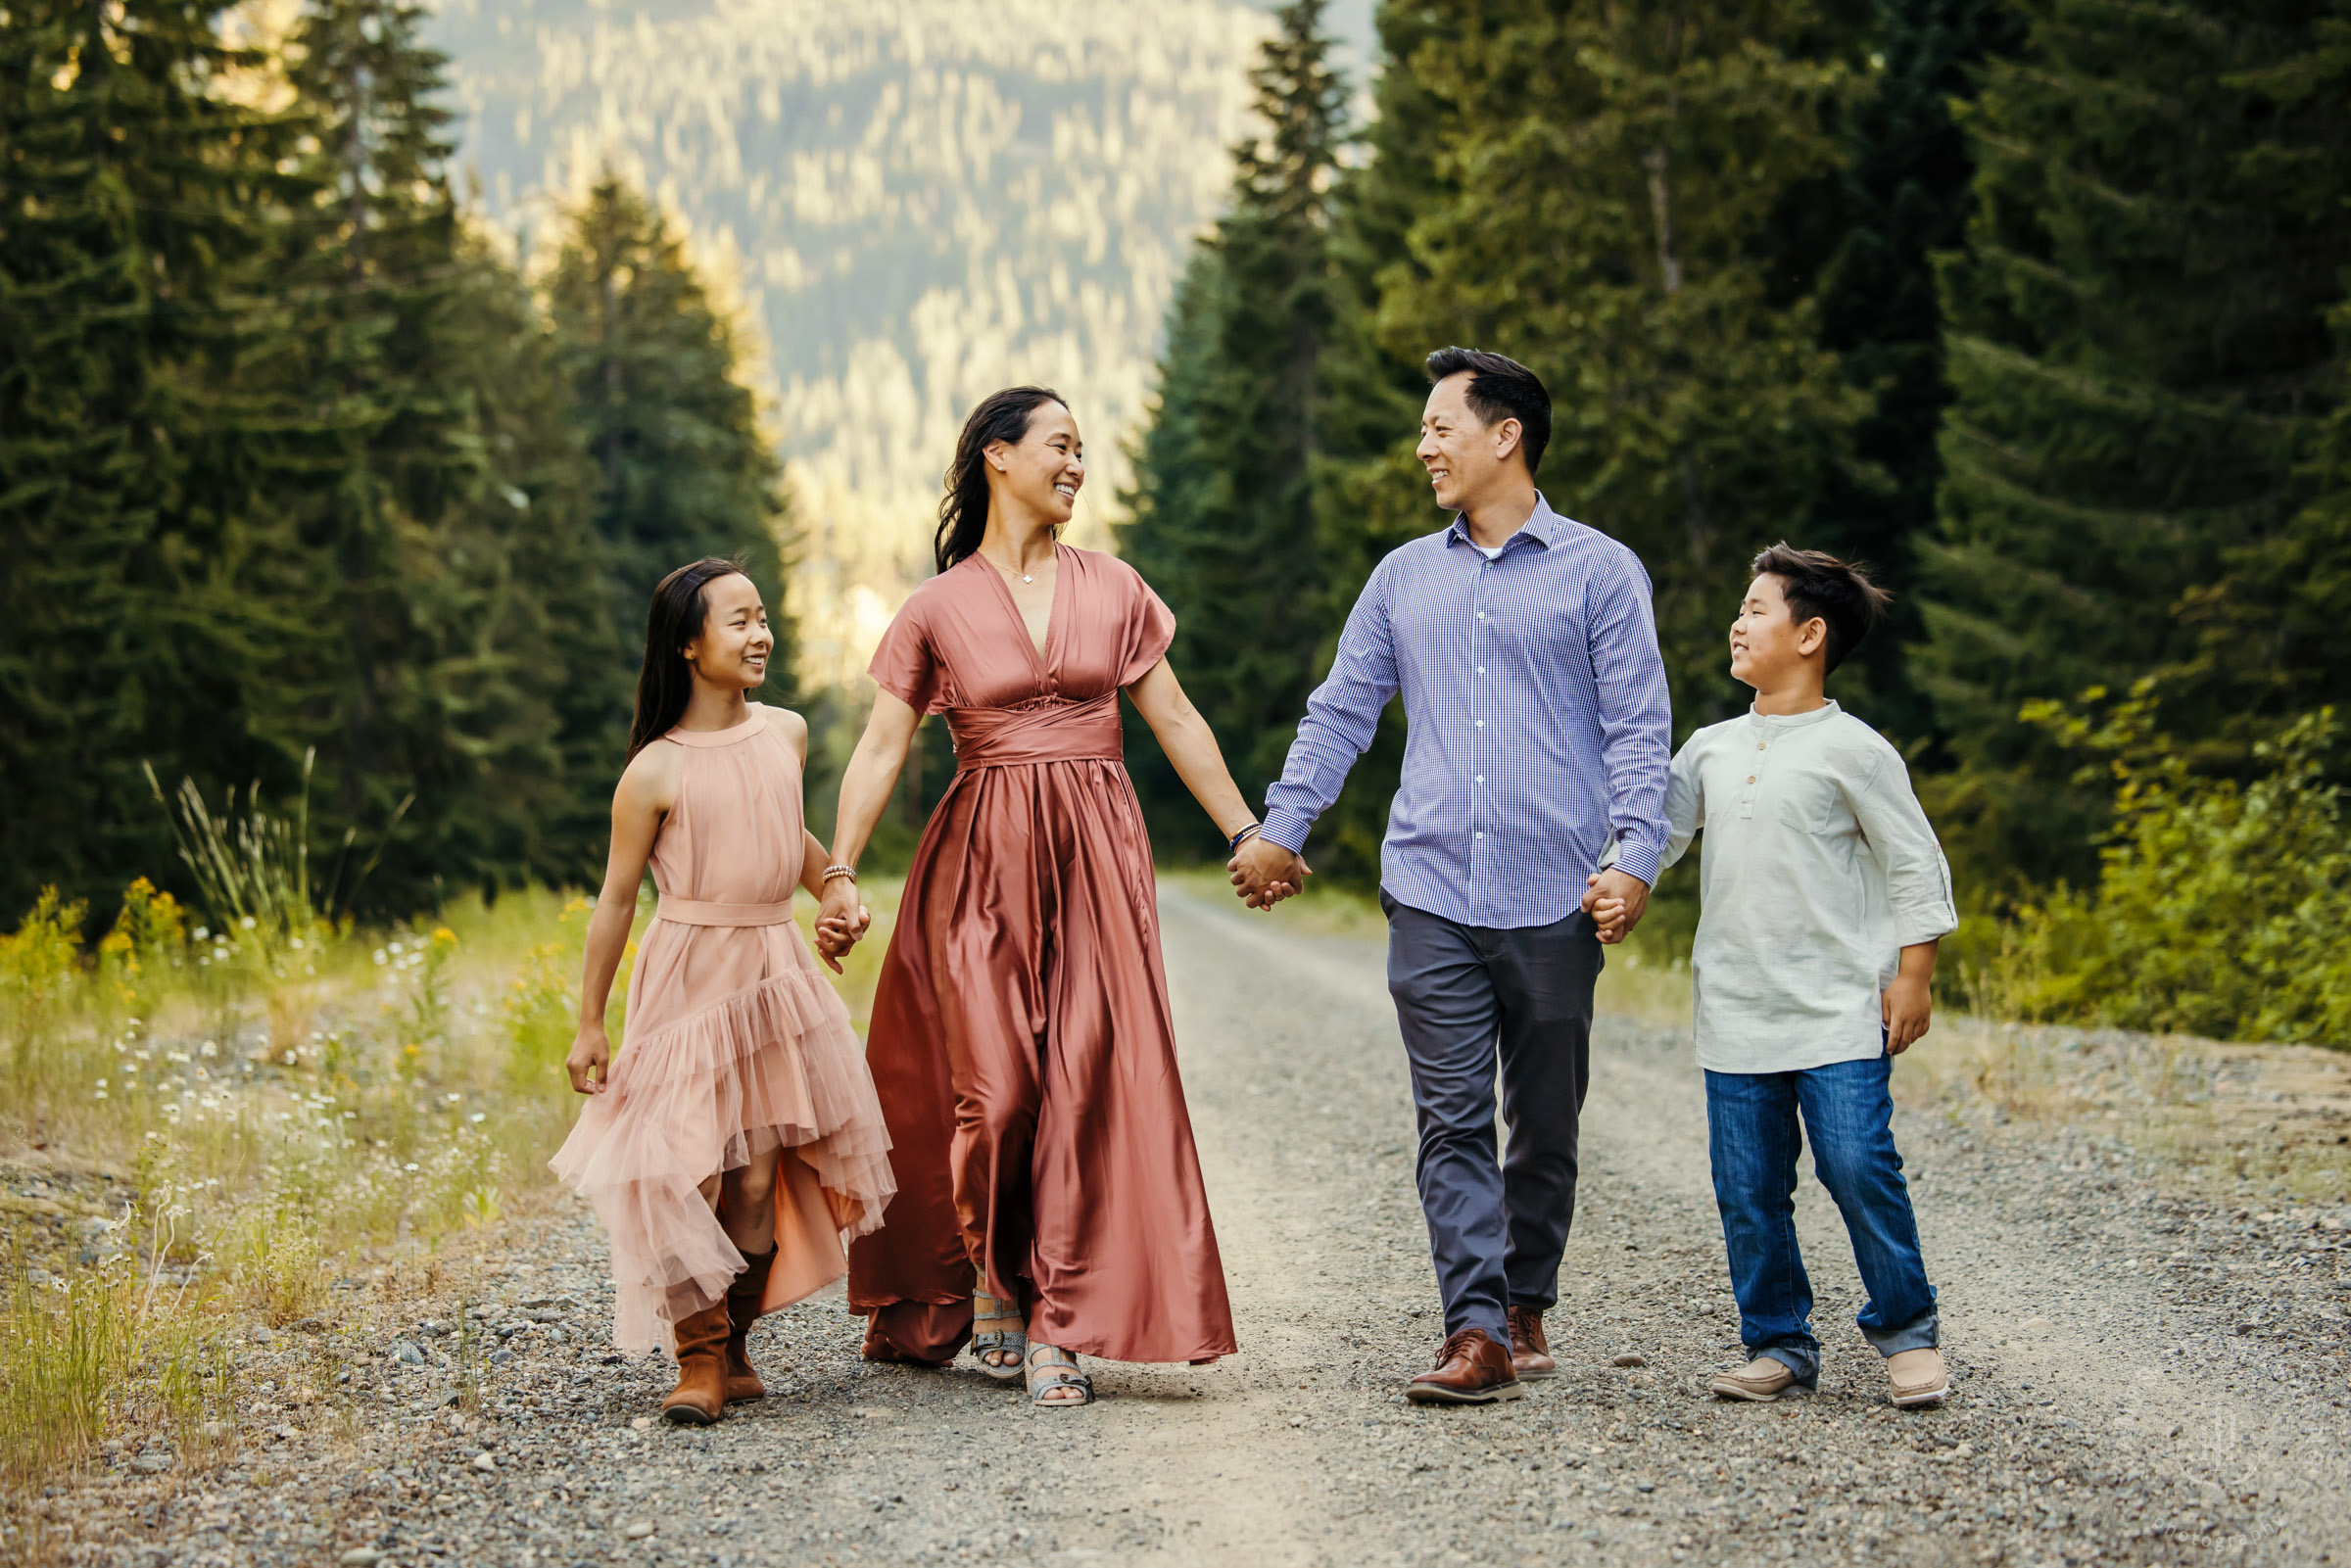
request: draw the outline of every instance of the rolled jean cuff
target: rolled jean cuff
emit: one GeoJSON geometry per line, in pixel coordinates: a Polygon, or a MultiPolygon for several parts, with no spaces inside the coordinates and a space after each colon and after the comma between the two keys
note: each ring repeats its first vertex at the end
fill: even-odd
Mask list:
{"type": "Polygon", "coordinates": [[[1937,1307],[1930,1307],[1925,1312],[1908,1324],[1894,1330],[1874,1330],[1864,1327],[1863,1335],[1884,1358],[1905,1352],[1939,1347],[1939,1319],[1937,1307]]]}
{"type": "Polygon", "coordinates": [[[1777,1360],[1789,1369],[1799,1383],[1809,1389],[1816,1388],[1818,1381],[1818,1354],[1799,1348],[1774,1346],[1763,1348],[1753,1354],[1758,1357],[1777,1360]]]}

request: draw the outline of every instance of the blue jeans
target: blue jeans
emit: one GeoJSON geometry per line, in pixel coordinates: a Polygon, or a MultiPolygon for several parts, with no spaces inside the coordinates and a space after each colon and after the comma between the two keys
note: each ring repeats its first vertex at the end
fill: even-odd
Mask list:
{"type": "Polygon", "coordinates": [[[1799,1115],[1813,1149],[1815,1171],[1844,1217],[1869,1302],[1855,1319],[1865,1338],[1885,1356],[1938,1345],[1936,1295],[1925,1274],[1915,1220],[1891,1129],[1890,1055],[1804,1069],[1751,1074],[1705,1071],[1712,1174],[1747,1354],[1780,1360],[1808,1388],[1818,1381],[1818,1344],[1808,1325],[1814,1300],[1793,1221],[1799,1139],[1799,1115]]]}

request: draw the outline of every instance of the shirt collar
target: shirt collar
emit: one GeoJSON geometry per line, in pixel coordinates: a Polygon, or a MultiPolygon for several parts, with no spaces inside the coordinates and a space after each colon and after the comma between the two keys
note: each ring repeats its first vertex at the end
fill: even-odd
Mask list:
{"type": "MultiPolygon", "coordinates": [[[[1522,538],[1547,549],[1556,543],[1558,531],[1562,521],[1538,490],[1535,508],[1520,529],[1504,544],[1505,553],[1522,538]]],[[[1468,531],[1464,514],[1457,513],[1448,530],[1448,547],[1457,541],[1476,548],[1468,531]]]]}
{"type": "Polygon", "coordinates": [[[1751,724],[1769,730],[1787,730],[1804,728],[1827,721],[1843,711],[1835,699],[1827,699],[1823,707],[1804,713],[1793,715],[1761,715],[1751,708],[1747,717],[1751,724]]]}

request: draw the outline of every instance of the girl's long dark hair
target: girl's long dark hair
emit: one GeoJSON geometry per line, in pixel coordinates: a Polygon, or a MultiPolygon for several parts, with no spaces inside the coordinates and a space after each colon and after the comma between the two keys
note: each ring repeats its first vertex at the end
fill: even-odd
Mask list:
{"type": "Polygon", "coordinates": [[[704,590],[710,582],[728,575],[747,575],[746,563],[739,558],[704,557],[666,575],[655,588],[648,614],[646,648],[639,678],[626,760],[632,761],[644,747],[666,734],[683,718],[693,690],[693,676],[682,649],[703,632],[707,609],[704,590]]]}
{"type": "Polygon", "coordinates": [[[988,515],[988,490],[984,450],[998,441],[1016,444],[1025,438],[1034,410],[1048,402],[1068,405],[1057,392],[1039,385],[1022,385],[994,392],[975,407],[962,430],[952,463],[946,473],[935,546],[936,569],[942,573],[976,551],[984,536],[988,515]]]}

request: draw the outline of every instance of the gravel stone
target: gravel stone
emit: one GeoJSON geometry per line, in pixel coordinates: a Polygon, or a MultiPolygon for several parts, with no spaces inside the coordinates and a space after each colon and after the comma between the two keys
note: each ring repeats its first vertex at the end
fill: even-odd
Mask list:
{"type": "Polygon", "coordinates": [[[1210,1368],[1086,1362],[1101,1399],[1083,1410],[1037,1410],[965,1362],[939,1372],[858,1360],[860,1323],[830,1294],[762,1319],[749,1348],[772,1393],[705,1430],[655,1422],[673,1368],[610,1352],[607,1254],[591,1216],[560,1198],[481,1241],[429,1301],[352,1291],[350,1331],[393,1355],[351,1358],[348,1384],[312,1369],[333,1336],[241,1351],[237,1440],[184,1455],[173,1474],[72,1482],[11,1519],[41,1531],[37,1557],[74,1567],[307,1568],[314,1564],[889,1565],[1219,1564],[1234,1568],[1803,1563],[1875,1567],[2351,1563],[2344,1223],[2351,1215],[2250,1193],[2227,1209],[2176,1191],[2166,1168],[2090,1127],[2008,1126],[1989,1109],[1896,1113],[1955,1385],[1943,1408],[1893,1410],[1880,1361],[1850,1322],[1863,1298],[1836,1212],[1807,1173],[1797,1207],[1824,1352],[1817,1398],[1766,1405],[1711,1400],[1706,1376],[1742,1363],[1707,1170],[1703,1091],[1684,1031],[1605,1014],[1596,1027],[1576,1222],[1548,1328],[1561,1373],[1498,1407],[1423,1410],[1400,1399],[1444,1336],[1414,1181],[1412,1106],[1377,937],[1336,936],[1170,887],[1160,909],[1186,1086],[1243,1351],[1210,1368]],[[552,1311],[574,1336],[558,1345],[538,1318],[490,1356],[420,1375],[419,1311],[446,1323],[484,1304],[478,1322],[552,1311]],[[263,1387],[331,1391],[307,1407],[263,1387]]]}

